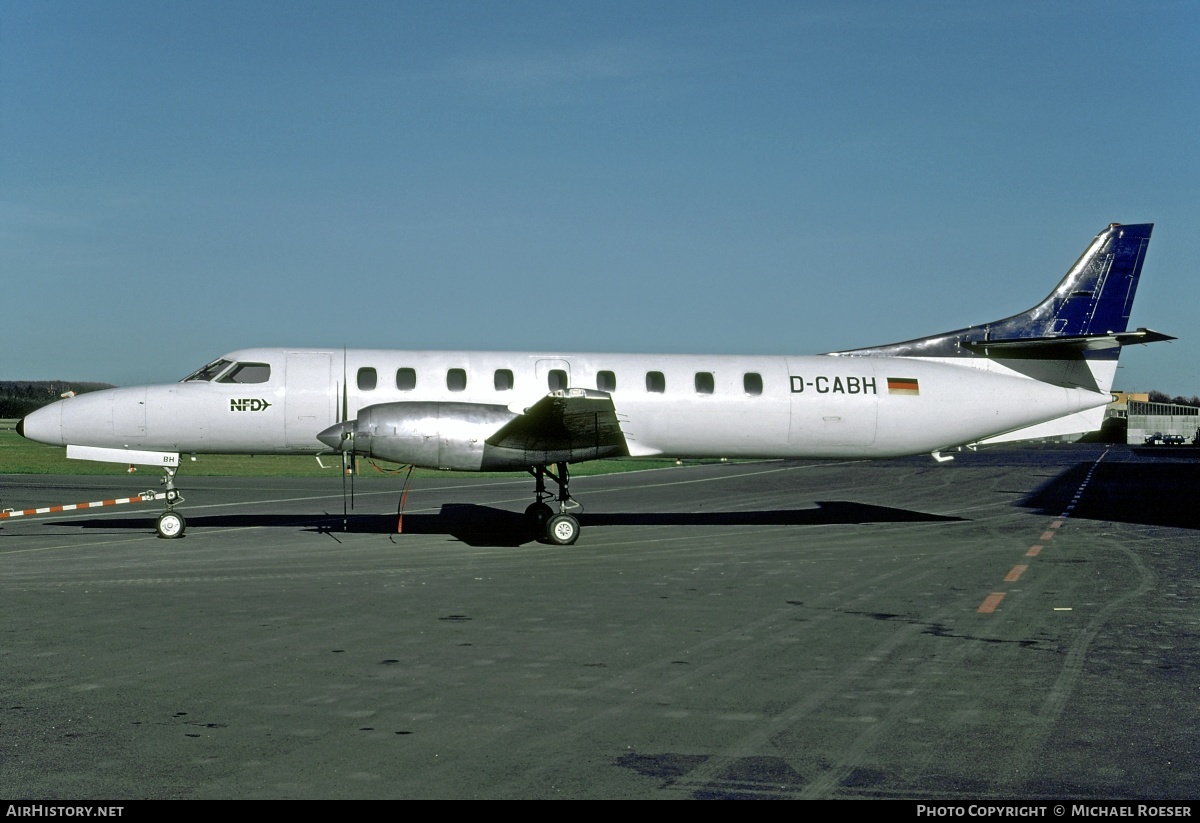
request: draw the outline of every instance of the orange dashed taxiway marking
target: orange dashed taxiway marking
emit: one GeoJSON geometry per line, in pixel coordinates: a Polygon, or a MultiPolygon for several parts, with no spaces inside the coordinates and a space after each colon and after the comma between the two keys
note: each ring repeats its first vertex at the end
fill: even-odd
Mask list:
{"type": "Polygon", "coordinates": [[[1028,565],[1015,565],[1004,578],[1004,582],[1014,582],[1018,580],[1024,572],[1028,569],[1028,565]]]}
{"type": "MultiPolygon", "coordinates": [[[[1035,557],[1045,548],[1044,544],[1053,539],[1056,531],[1060,529],[1066,524],[1070,511],[1082,496],[1093,472],[1089,471],[1087,477],[1077,490],[1066,512],[1059,519],[1053,520],[1039,538],[1041,542],[1030,547],[1025,553],[1025,557],[1035,557]]],[[[994,592],[985,598],[977,610],[978,613],[989,614],[994,613],[1006,593],[1000,592],[994,592]]],[[[1025,571],[1029,568],[1029,564],[1021,564],[1013,567],[1004,578],[1004,582],[1009,583],[1018,581],[1025,571]]],[[[1108,452],[1106,450],[1096,462],[1098,464],[1108,452]]]]}

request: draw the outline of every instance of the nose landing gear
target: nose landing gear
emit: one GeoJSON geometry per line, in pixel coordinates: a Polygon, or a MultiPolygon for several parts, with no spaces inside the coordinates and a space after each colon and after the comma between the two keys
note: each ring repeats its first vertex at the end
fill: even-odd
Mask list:
{"type": "Polygon", "coordinates": [[[174,467],[164,467],[167,476],[162,481],[166,486],[166,494],[167,510],[160,515],[156,522],[156,530],[159,537],[165,539],[175,539],[182,536],[186,527],[186,522],[183,515],[173,510],[174,504],[183,502],[183,498],[174,485],[174,476],[178,469],[174,467]]]}
{"type": "Polygon", "coordinates": [[[528,472],[536,479],[535,500],[525,511],[526,520],[531,530],[538,538],[557,545],[571,545],[575,543],[580,533],[580,525],[577,519],[567,512],[573,508],[578,508],[578,504],[573,502],[568,488],[569,480],[569,471],[566,463],[556,463],[557,476],[545,466],[531,467],[528,472]],[[558,484],[559,488],[557,495],[546,490],[545,479],[547,475],[558,484]],[[559,505],[559,511],[556,515],[551,507],[545,500],[555,498],[559,505]]]}

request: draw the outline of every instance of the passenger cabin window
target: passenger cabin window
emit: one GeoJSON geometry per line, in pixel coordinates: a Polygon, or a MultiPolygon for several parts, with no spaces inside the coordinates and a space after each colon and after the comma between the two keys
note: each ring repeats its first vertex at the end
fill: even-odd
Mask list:
{"type": "Polygon", "coordinates": [[[651,371],[646,374],[646,388],[647,392],[656,393],[664,393],[666,384],[664,373],[656,371],[651,371]]]}
{"type": "Polygon", "coordinates": [[[616,378],[614,372],[610,371],[599,371],[597,374],[597,387],[599,391],[612,392],[616,391],[616,378]]]}
{"type": "Polygon", "coordinates": [[[561,369],[553,369],[548,372],[547,379],[548,387],[550,391],[564,390],[568,388],[568,379],[566,371],[561,369]]]}
{"type": "Polygon", "coordinates": [[[494,387],[496,391],[509,391],[513,389],[514,383],[514,379],[513,372],[508,369],[497,369],[494,374],[494,387]]]}
{"type": "Polygon", "coordinates": [[[377,372],[375,368],[365,367],[359,369],[357,373],[357,386],[360,391],[374,391],[377,385],[377,372]]]}
{"type": "Polygon", "coordinates": [[[465,391],[467,382],[467,376],[465,370],[460,368],[448,369],[446,382],[448,390],[452,392],[460,392],[465,391]]]}
{"type": "Polygon", "coordinates": [[[695,391],[699,394],[710,395],[714,393],[715,383],[713,374],[709,372],[697,372],[695,375],[695,391]]]}
{"type": "Polygon", "coordinates": [[[238,363],[233,369],[220,378],[219,383],[255,384],[268,382],[271,371],[270,365],[265,363],[238,363]]]}
{"type": "Polygon", "coordinates": [[[757,373],[744,373],[744,390],[747,395],[758,396],[762,394],[763,390],[763,384],[761,375],[757,373]]]}
{"type": "Polygon", "coordinates": [[[225,359],[218,359],[198,370],[185,378],[181,382],[208,382],[223,372],[233,361],[225,359]]]}
{"type": "Polygon", "coordinates": [[[396,375],[396,388],[401,391],[411,391],[415,389],[416,383],[416,374],[414,368],[403,367],[397,370],[396,375]]]}

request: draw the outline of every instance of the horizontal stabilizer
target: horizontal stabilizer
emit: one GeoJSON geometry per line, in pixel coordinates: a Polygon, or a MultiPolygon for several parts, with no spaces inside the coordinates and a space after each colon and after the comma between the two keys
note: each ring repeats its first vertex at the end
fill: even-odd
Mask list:
{"type": "Polygon", "coordinates": [[[1002,358],[1027,359],[1061,359],[1087,351],[1096,351],[1131,345],[1174,340],[1175,337],[1144,328],[1129,332],[1049,337],[972,340],[961,340],[959,345],[977,354],[1002,358]]]}

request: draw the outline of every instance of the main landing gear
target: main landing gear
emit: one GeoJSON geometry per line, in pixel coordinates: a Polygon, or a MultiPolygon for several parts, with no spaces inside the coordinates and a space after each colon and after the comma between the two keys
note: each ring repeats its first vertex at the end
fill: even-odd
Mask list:
{"type": "Polygon", "coordinates": [[[580,525],[577,519],[566,512],[579,505],[573,503],[568,489],[569,475],[567,463],[556,463],[557,476],[544,466],[530,468],[529,473],[536,479],[535,500],[525,511],[525,517],[532,531],[538,538],[557,545],[570,545],[575,543],[579,536],[580,525]],[[545,477],[548,476],[558,484],[559,490],[557,495],[546,490],[545,477]],[[553,508],[545,501],[549,499],[557,499],[559,511],[556,515],[553,508]]]}
{"type": "Polygon", "coordinates": [[[162,481],[166,486],[166,492],[167,510],[160,515],[156,522],[156,530],[159,537],[166,539],[174,539],[182,536],[186,527],[186,522],[183,516],[172,509],[175,504],[183,501],[183,498],[175,487],[174,478],[177,468],[173,467],[164,467],[167,476],[162,481]]]}

